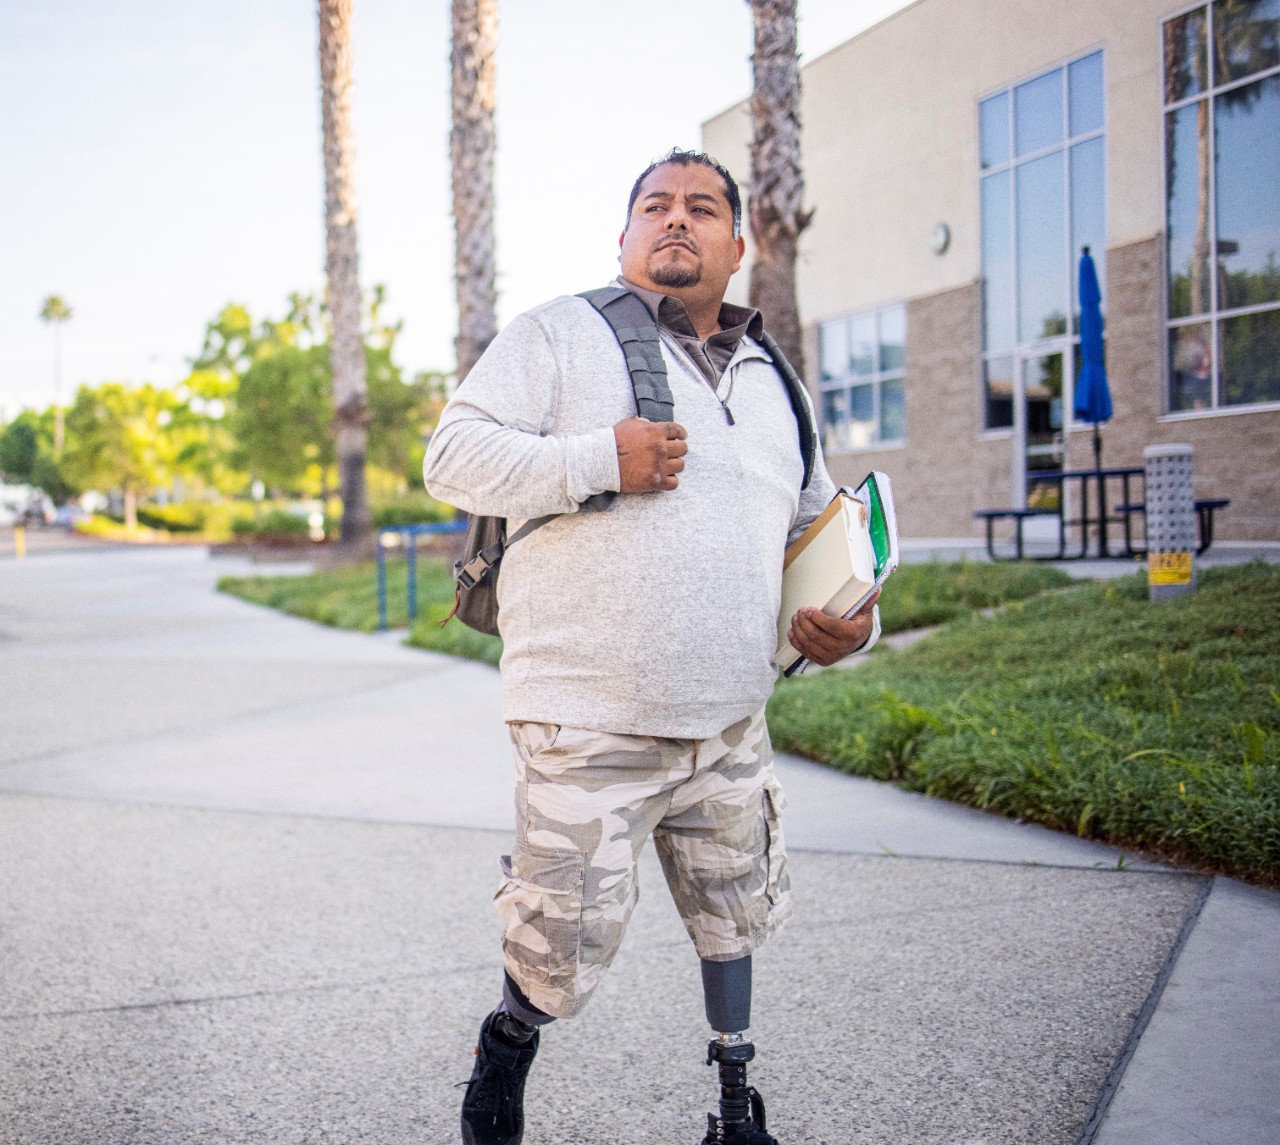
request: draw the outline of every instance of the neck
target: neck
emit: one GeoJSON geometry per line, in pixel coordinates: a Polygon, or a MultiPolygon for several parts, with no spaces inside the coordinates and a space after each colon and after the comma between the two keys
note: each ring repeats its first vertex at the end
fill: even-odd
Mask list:
{"type": "Polygon", "coordinates": [[[698,337],[703,341],[720,330],[719,316],[723,300],[722,296],[711,297],[696,287],[683,289],[676,289],[660,286],[655,286],[650,288],[678,299],[683,304],[698,337]]]}

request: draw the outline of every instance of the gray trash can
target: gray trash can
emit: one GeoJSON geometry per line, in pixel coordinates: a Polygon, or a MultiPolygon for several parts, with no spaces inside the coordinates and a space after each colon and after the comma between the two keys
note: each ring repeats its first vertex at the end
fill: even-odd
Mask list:
{"type": "Polygon", "coordinates": [[[1150,445],[1144,449],[1145,477],[1146,531],[1148,558],[1149,600],[1172,598],[1191,591],[1195,586],[1194,558],[1197,532],[1192,479],[1193,447],[1187,444],[1150,445]]]}

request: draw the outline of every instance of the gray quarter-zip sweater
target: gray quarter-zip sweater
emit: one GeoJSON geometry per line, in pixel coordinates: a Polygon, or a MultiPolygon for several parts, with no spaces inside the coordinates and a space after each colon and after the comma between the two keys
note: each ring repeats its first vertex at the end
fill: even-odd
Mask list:
{"type": "Polygon", "coordinates": [[[526,518],[564,513],[512,546],[503,559],[499,583],[504,719],[553,723],[618,733],[680,738],[709,737],[761,708],[771,692],[784,549],[835,495],[820,456],[809,489],[801,491],[803,469],[795,420],[782,382],[761,345],[743,336],[714,390],[667,331],[661,335],[676,419],[688,432],[686,466],[676,491],[619,495],[606,512],[578,511],[581,502],[596,493],[620,489],[613,425],[636,414],[632,388],[619,345],[605,321],[582,299],[564,296],[521,314],[497,337],[446,406],[427,453],[423,471],[431,495],[474,514],[508,517],[510,533],[526,518]]]}

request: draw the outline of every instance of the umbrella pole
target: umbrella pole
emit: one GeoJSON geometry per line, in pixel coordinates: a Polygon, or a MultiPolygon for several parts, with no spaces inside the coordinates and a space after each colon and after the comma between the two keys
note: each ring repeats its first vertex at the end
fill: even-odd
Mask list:
{"type": "Polygon", "coordinates": [[[1106,494],[1105,489],[1105,479],[1102,472],[1101,455],[1101,442],[1099,425],[1096,421],[1093,425],[1093,439],[1095,459],[1095,467],[1098,490],[1098,508],[1099,512],[1098,529],[1098,556],[1104,560],[1108,555],[1106,494]]]}

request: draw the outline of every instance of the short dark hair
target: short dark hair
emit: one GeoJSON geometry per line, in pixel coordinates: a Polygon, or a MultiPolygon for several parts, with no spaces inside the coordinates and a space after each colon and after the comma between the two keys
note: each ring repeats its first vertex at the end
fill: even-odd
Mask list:
{"type": "Polygon", "coordinates": [[[668,153],[652,161],[635,181],[631,190],[627,208],[626,224],[629,225],[631,213],[639,196],[642,185],[647,177],[659,167],[670,164],[685,166],[696,164],[714,171],[724,182],[725,193],[732,210],[733,234],[735,238],[739,237],[741,230],[742,211],[740,191],[736,182],[726,167],[705,152],[674,147],[668,153]]]}

